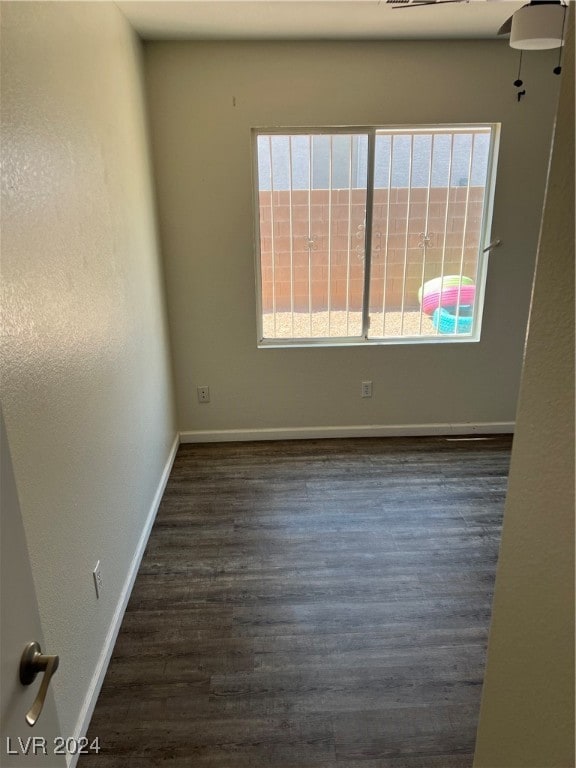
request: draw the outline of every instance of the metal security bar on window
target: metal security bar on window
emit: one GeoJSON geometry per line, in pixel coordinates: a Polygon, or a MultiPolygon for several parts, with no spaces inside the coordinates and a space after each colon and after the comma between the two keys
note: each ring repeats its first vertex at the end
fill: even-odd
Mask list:
{"type": "Polygon", "coordinates": [[[483,251],[487,241],[497,127],[485,125],[352,130],[264,132],[256,134],[258,245],[259,330],[261,343],[332,343],[463,340],[478,339],[486,261],[483,251]]]}
{"type": "Polygon", "coordinates": [[[364,265],[364,233],[366,214],[366,136],[348,133],[312,134],[270,134],[258,137],[258,178],[260,296],[262,308],[262,338],[276,339],[309,338],[322,339],[361,338],[364,265]]]}

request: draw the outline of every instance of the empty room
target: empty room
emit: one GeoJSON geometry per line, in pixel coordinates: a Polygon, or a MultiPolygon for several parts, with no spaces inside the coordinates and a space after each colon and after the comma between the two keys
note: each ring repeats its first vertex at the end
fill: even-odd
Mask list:
{"type": "Polygon", "coordinates": [[[2,0],[2,297],[1,766],[287,768],[574,768],[574,7],[562,2],[291,0],[78,2],[2,0]]]}

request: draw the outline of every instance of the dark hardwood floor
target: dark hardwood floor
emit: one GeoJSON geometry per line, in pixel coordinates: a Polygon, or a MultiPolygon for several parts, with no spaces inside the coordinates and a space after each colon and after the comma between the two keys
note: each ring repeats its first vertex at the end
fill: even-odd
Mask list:
{"type": "Polygon", "coordinates": [[[181,446],[147,547],[88,734],[90,740],[99,735],[102,752],[81,758],[80,768],[140,768],[165,767],[267,768],[471,768],[511,443],[509,436],[467,442],[437,438],[398,438],[191,445],[181,446]]]}

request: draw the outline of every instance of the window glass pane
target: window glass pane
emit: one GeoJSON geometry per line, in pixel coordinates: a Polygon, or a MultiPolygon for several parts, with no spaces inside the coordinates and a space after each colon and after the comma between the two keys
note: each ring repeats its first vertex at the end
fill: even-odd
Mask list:
{"type": "Polygon", "coordinates": [[[479,338],[479,297],[483,294],[485,233],[489,227],[485,212],[495,127],[485,125],[389,128],[345,132],[265,133],[256,136],[258,186],[259,274],[262,341],[344,339],[355,340],[426,341],[479,338]],[[367,212],[368,177],[373,175],[372,204],[367,212]],[[370,264],[369,297],[364,297],[366,265],[370,264]],[[372,233],[369,253],[365,252],[367,222],[372,233]],[[373,174],[368,173],[369,156],[374,165],[373,174]]]}
{"type": "Polygon", "coordinates": [[[367,166],[367,134],[330,134],[258,135],[257,145],[262,323],[263,339],[356,338],[361,336],[364,279],[367,166]]]}
{"type": "Polygon", "coordinates": [[[369,311],[370,315],[369,338],[471,337],[477,312],[476,289],[479,280],[481,261],[480,256],[485,190],[487,181],[491,134],[489,126],[462,130],[430,129],[377,132],[375,144],[375,184],[373,206],[369,311]]]}

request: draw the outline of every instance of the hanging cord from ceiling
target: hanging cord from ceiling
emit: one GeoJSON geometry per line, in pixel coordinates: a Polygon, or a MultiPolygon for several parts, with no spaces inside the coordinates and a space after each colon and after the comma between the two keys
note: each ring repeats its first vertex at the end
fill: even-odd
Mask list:
{"type": "MultiPolygon", "coordinates": [[[[517,78],[514,82],[514,86],[518,88],[522,87],[523,81],[521,78],[521,70],[522,66],[523,50],[520,50],[519,64],[517,78]]],[[[517,92],[518,103],[522,98],[526,93],[525,89],[517,92]]]]}
{"type": "MultiPolygon", "coordinates": [[[[554,74],[560,75],[562,71],[562,65],[563,51],[564,45],[562,44],[559,48],[559,53],[558,64],[553,70],[554,74]]],[[[561,37],[562,41],[564,41],[564,36],[566,19],[567,15],[567,6],[564,6],[564,13],[563,17],[561,37]]]]}

